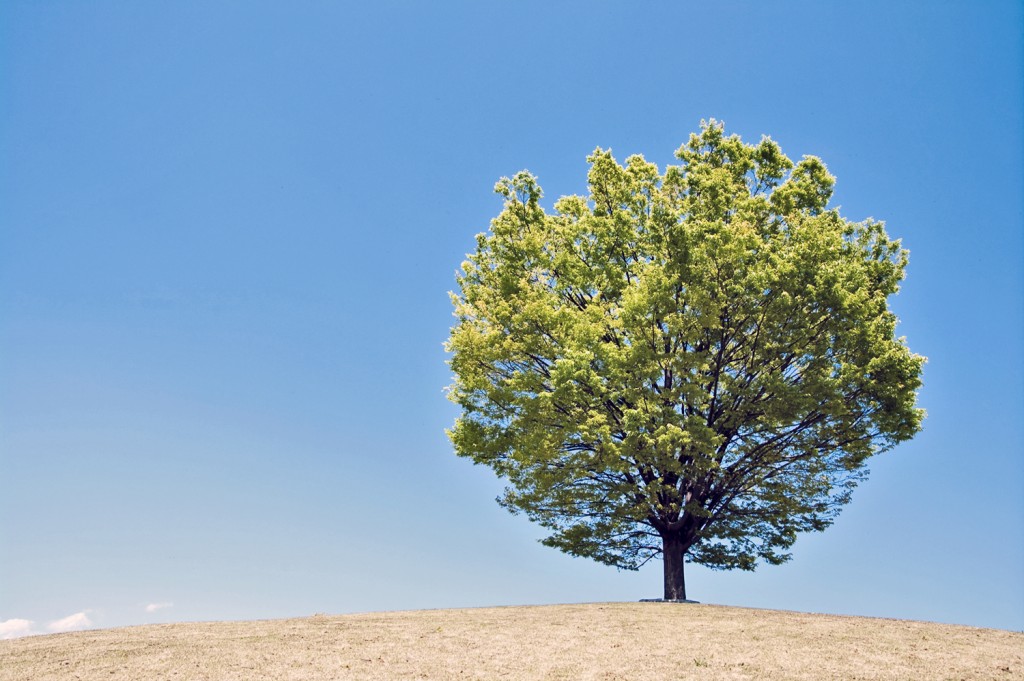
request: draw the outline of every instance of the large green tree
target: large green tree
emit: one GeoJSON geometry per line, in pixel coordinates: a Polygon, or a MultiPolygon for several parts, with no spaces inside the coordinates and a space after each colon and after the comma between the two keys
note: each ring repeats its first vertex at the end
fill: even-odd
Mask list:
{"type": "Polygon", "coordinates": [[[914,405],[924,360],[894,334],[897,321],[887,306],[904,275],[908,254],[879,221],[850,222],[828,205],[835,181],[819,158],[807,156],[795,165],[769,137],[748,145],[712,119],[675,152],[679,163],[663,170],[636,154],[620,165],[609,151],[598,149],[589,157],[589,196],[564,196],[547,213],[536,178],[524,171],[495,185],[505,206],[462,267],[453,299],[457,321],[447,342],[454,379],[449,395],[463,410],[449,434],[457,454],[490,467],[510,482],[500,503],[551,530],[544,544],[624,569],[635,569],[659,554],[664,560],[665,599],[685,599],[684,558],[715,569],[753,569],[759,559],[775,565],[786,561],[798,533],[826,529],[866,472],[866,459],[916,434],[924,413],[914,405]]]}

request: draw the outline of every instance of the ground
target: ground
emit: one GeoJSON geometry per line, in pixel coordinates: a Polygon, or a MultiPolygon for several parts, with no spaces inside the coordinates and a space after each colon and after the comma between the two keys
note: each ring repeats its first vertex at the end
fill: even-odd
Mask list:
{"type": "Polygon", "coordinates": [[[910,621],[819,615],[704,605],[660,603],[595,604],[377,613],[269,621],[155,625],[24,638],[0,643],[0,680],[227,680],[258,679],[320,681],[331,679],[804,679],[1024,679],[1024,633],[910,621]]]}

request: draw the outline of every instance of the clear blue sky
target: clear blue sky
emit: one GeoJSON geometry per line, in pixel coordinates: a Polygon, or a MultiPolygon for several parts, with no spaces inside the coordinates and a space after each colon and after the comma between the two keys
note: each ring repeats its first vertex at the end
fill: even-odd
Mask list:
{"type": "Polygon", "coordinates": [[[744,574],[688,568],[688,593],[708,603],[931,620],[1024,630],[1024,390],[1022,5],[1018,2],[706,3],[124,2],[5,2],[0,5],[0,624],[1,634],[164,621],[268,618],[375,610],[637,599],[661,595],[660,563],[631,574],[560,554],[537,543],[541,530],[494,504],[502,482],[453,454],[443,432],[457,414],[442,392],[450,380],[442,345],[453,322],[449,298],[456,269],[501,205],[491,189],[498,178],[528,167],[551,198],[585,190],[586,155],[597,145],[665,164],[702,118],[715,117],[752,142],[769,133],[790,157],[818,154],[838,179],[835,201],[848,219],[881,218],[912,252],[908,278],[894,305],[911,349],[929,357],[920,401],[930,414],[919,437],[871,461],[871,476],[829,532],[799,538],[791,563],[744,574]]]}

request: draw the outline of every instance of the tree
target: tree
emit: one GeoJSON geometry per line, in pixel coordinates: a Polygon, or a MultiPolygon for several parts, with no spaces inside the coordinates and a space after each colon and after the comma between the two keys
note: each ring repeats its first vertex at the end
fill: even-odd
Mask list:
{"type": "Polygon", "coordinates": [[[768,136],[751,146],[712,119],[675,152],[680,164],[660,170],[637,154],[621,166],[607,149],[589,155],[589,196],[564,196],[546,213],[537,179],[525,171],[496,183],[505,206],[462,267],[453,301],[457,320],[447,344],[454,381],[448,394],[463,410],[449,434],[457,454],[490,467],[510,483],[499,503],[551,530],[544,544],[623,569],[636,569],[659,554],[664,560],[664,599],[685,600],[684,558],[711,568],[753,570],[759,559],[775,565],[786,561],[798,533],[826,529],[866,472],[866,459],[914,436],[924,415],[914,404],[924,360],[893,335],[897,321],[887,305],[903,277],[908,255],[878,221],[849,222],[828,204],[835,181],[819,158],[807,156],[795,165],[768,136]]]}

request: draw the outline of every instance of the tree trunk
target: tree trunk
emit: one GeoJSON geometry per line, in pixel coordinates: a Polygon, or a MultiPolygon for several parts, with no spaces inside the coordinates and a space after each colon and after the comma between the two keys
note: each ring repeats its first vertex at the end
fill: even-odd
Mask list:
{"type": "Polygon", "coordinates": [[[663,537],[664,596],[664,600],[686,600],[684,573],[684,563],[685,549],[682,539],[677,535],[670,534],[663,537]]]}

